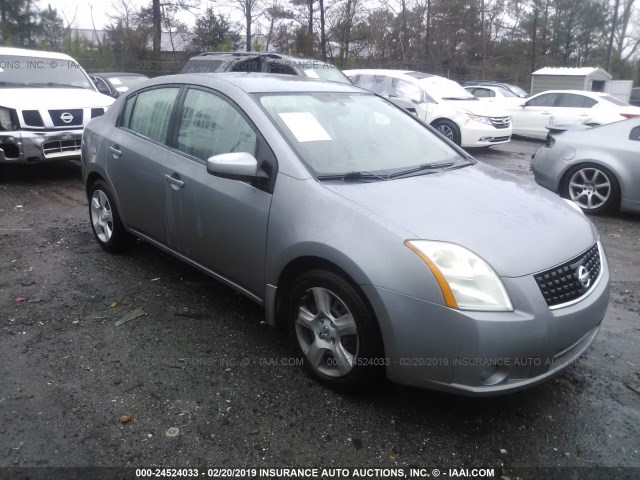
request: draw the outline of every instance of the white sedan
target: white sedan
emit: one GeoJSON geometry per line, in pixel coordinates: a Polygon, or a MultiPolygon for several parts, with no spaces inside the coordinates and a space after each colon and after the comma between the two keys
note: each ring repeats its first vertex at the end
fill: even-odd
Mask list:
{"type": "Polygon", "coordinates": [[[640,116],[640,107],[632,106],[613,96],[605,93],[574,90],[553,90],[543,92],[533,96],[519,106],[509,108],[511,115],[514,134],[542,138],[546,137],[548,131],[546,127],[556,125],[581,125],[596,126],[610,123],[634,117],[640,116]]]}

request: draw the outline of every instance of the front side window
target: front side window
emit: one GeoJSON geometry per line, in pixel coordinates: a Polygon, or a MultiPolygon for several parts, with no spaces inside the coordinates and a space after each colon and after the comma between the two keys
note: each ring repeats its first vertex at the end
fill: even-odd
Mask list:
{"type": "Polygon", "coordinates": [[[365,172],[380,175],[391,175],[426,164],[445,164],[449,167],[469,162],[439,136],[413,117],[374,95],[350,93],[292,93],[288,94],[266,94],[259,96],[259,102],[310,170],[317,175],[337,175],[353,172],[365,172]]]}
{"type": "Polygon", "coordinates": [[[554,106],[558,94],[554,93],[548,93],[550,94],[545,94],[530,100],[526,104],[526,106],[531,107],[550,107],[554,106]]]}
{"type": "Polygon", "coordinates": [[[158,88],[141,92],[135,96],[127,99],[123,116],[122,126],[144,136],[162,143],[166,142],[168,128],[174,103],[179,91],[179,87],[171,87],[167,88],[158,88]]]}
{"type": "Polygon", "coordinates": [[[257,138],[253,129],[238,111],[226,100],[212,93],[197,89],[190,89],[187,93],[184,101],[178,133],[177,145],[178,149],[197,158],[205,160],[212,156],[225,153],[240,152],[246,152],[255,155],[257,138]]]}
{"type": "Polygon", "coordinates": [[[392,82],[393,90],[393,96],[407,98],[413,101],[420,103],[422,102],[422,90],[417,86],[407,81],[400,79],[394,78],[392,82]]]}

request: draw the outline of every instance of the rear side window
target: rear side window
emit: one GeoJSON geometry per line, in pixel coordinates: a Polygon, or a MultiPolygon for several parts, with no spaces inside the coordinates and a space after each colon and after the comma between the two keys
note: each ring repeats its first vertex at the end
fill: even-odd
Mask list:
{"type": "Polygon", "coordinates": [[[575,94],[561,94],[557,106],[567,108],[590,108],[597,104],[597,101],[594,99],[586,96],[575,94]]]}
{"type": "Polygon", "coordinates": [[[245,152],[255,155],[257,138],[253,129],[236,109],[226,100],[212,93],[196,89],[190,89],[187,93],[184,101],[178,133],[177,145],[178,149],[192,156],[205,160],[212,156],[224,153],[245,152]]]}
{"type": "Polygon", "coordinates": [[[476,88],[473,92],[476,97],[482,98],[491,97],[495,97],[496,93],[492,91],[487,89],[481,88],[476,88]]]}
{"type": "Polygon", "coordinates": [[[127,99],[122,120],[122,126],[144,136],[162,143],[166,142],[168,128],[174,103],[179,91],[179,87],[170,87],[168,88],[159,88],[145,91],[138,94],[134,97],[127,99]]]}

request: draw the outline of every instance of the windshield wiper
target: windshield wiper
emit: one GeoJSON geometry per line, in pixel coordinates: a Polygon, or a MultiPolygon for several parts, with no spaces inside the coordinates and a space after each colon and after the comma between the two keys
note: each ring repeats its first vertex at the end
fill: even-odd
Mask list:
{"type": "Polygon", "coordinates": [[[334,180],[351,181],[374,180],[388,180],[390,177],[390,175],[382,175],[376,174],[366,171],[352,171],[343,174],[321,175],[317,176],[317,180],[334,180]]]}
{"type": "Polygon", "coordinates": [[[413,168],[393,173],[394,174],[389,175],[390,178],[396,178],[407,175],[424,171],[440,169],[447,169],[454,166],[456,162],[438,162],[436,163],[429,163],[423,164],[413,168]]]}
{"type": "Polygon", "coordinates": [[[476,97],[442,97],[443,100],[465,101],[478,100],[476,97]]]}

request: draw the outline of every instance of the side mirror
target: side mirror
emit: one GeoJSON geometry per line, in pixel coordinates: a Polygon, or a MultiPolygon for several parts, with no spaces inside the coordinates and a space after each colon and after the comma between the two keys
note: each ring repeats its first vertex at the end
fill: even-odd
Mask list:
{"type": "Polygon", "coordinates": [[[245,152],[238,152],[234,153],[226,153],[213,156],[207,159],[207,172],[213,175],[224,178],[243,181],[253,181],[262,176],[258,170],[258,162],[254,156],[245,152]]]}

